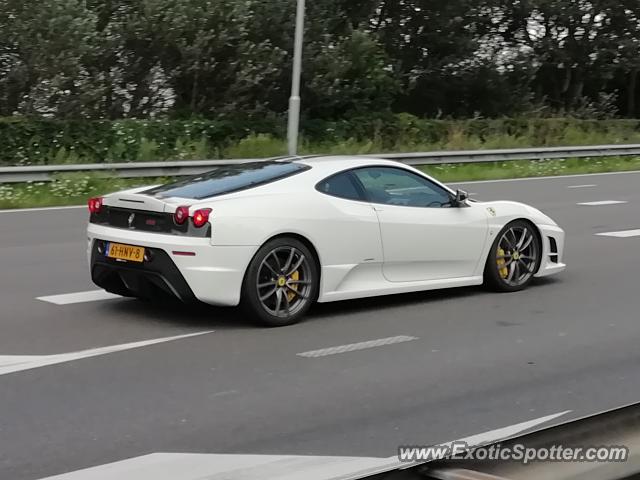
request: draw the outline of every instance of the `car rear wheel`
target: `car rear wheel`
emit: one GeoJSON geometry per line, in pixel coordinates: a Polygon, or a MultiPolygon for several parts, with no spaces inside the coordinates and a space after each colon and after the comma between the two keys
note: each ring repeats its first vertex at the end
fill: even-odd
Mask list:
{"type": "Polygon", "coordinates": [[[517,220],[506,225],[498,235],[493,245],[485,267],[484,278],[487,285],[498,291],[512,292],[522,290],[530,284],[539,266],[541,257],[541,243],[538,232],[529,222],[522,220],[517,220]]]}
{"type": "Polygon", "coordinates": [[[270,241],[260,248],[250,263],[244,279],[241,304],[250,315],[264,325],[272,327],[289,325],[299,322],[309,309],[318,296],[319,284],[318,270],[314,256],[304,244],[295,238],[281,237],[270,241]]]}

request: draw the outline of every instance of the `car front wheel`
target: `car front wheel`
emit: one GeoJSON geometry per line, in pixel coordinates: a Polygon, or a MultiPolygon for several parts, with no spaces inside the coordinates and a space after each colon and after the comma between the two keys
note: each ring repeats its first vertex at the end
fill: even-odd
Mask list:
{"type": "Polygon", "coordinates": [[[510,292],[522,290],[530,284],[539,266],[541,257],[541,242],[537,230],[528,221],[517,220],[506,225],[498,235],[493,245],[486,264],[484,275],[486,284],[496,290],[510,292]]]}

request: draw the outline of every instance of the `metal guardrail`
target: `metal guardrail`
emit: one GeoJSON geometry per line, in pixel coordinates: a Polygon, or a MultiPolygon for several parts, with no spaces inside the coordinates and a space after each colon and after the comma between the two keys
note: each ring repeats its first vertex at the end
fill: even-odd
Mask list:
{"type": "MultiPolygon", "coordinates": [[[[395,160],[410,165],[456,164],[524,160],[541,160],[571,158],[594,158],[620,156],[640,156],[640,144],[631,145],[612,145],[534,148],[488,150],[382,154],[376,155],[363,155],[367,157],[395,160]]],[[[180,161],[128,163],[81,164],[3,167],[0,168],[0,183],[11,183],[33,181],[51,181],[55,174],[69,172],[82,172],[91,173],[102,172],[122,178],[177,176],[200,174],[219,166],[231,165],[263,160],[266,159],[234,159],[228,160],[180,161]]]]}

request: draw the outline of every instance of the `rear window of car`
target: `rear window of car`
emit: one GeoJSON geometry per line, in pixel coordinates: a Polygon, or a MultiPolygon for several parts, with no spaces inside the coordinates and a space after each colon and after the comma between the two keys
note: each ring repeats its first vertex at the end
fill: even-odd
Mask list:
{"type": "Polygon", "coordinates": [[[346,199],[363,201],[364,197],[357,188],[355,182],[351,176],[351,172],[342,172],[325,179],[316,186],[317,190],[328,195],[346,199]]]}
{"type": "Polygon", "coordinates": [[[205,199],[267,184],[302,172],[312,167],[303,164],[288,162],[257,162],[219,167],[207,173],[191,177],[175,182],[148,190],[143,193],[161,198],[178,197],[194,199],[205,199]]]}

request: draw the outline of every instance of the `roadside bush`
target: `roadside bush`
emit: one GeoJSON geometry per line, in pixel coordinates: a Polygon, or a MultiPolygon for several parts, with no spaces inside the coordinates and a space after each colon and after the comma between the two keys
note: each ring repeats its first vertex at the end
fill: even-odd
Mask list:
{"type": "MultiPolygon", "coordinates": [[[[256,157],[283,154],[286,149],[286,123],[284,117],[217,119],[162,120],[70,121],[15,118],[0,118],[0,166],[72,163],[97,163],[256,157]]],[[[524,118],[449,120],[422,119],[408,114],[382,114],[378,116],[355,117],[348,120],[326,121],[303,119],[301,151],[305,153],[366,153],[572,145],[640,143],[640,120],[582,120],[571,118],[524,118]]]]}

